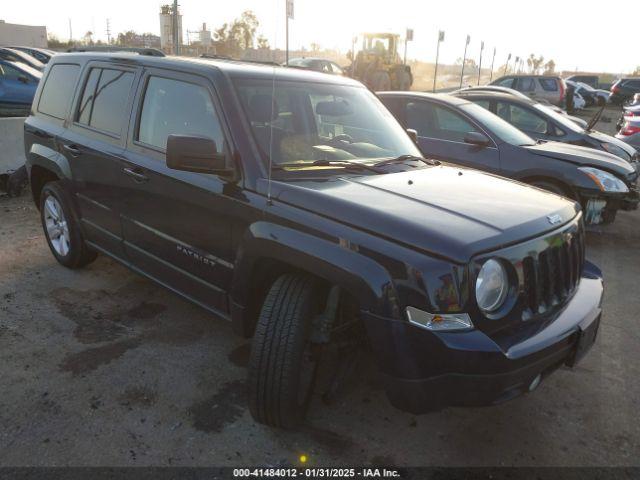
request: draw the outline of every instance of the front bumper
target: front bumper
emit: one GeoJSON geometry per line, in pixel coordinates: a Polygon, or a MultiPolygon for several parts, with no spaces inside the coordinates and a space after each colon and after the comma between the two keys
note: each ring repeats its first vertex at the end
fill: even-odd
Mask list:
{"type": "Polygon", "coordinates": [[[584,220],[586,225],[594,225],[606,223],[610,223],[615,217],[616,211],[621,210],[630,211],[638,209],[640,201],[640,193],[636,185],[632,185],[628,193],[602,192],[598,190],[582,190],[578,191],[581,203],[584,213],[584,220]]]}
{"type": "Polygon", "coordinates": [[[590,348],[596,336],[600,319],[603,283],[600,271],[588,262],[584,274],[572,298],[556,318],[536,333],[524,339],[515,333],[511,343],[503,338],[498,342],[478,330],[443,333],[431,332],[406,323],[369,315],[367,326],[377,353],[387,396],[395,407],[414,413],[423,413],[447,406],[477,406],[498,404],[527,392],[531,386],[562,365],[574,365],[590,348]],[[386,345],[377,342],[386,341],[386,345]]]}

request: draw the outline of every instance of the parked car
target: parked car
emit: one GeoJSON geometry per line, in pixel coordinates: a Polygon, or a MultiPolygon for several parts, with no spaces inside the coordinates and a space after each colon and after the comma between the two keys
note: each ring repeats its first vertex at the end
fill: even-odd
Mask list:
{"type": "Polygon", "coordinates": [[[623,78],[618,80],[612,85],[611,90],[610,102],[617,105],[620,105],[633,98],[636,93],[640,93],[640,77],[633,77],[629,78],[623,78]]]}
{"type": "Polygon", "coordinates": [[[610,98],[611,93],[609,90],[605,90],[596,88],[594,88],[590,85],[582,82],[577,82],[581,89],[581,90],[585,90],[595,97],[595,105],[602,106],[608,103],[610,98]]]}
{"type": "Polygon", "coordinates": [[[20,117],[28,115],[42,73],[24,64],[14,62],[0,59],[0,117],[20,117]]]}
{"type": "MultiPolygon", "coordinates": [[[[474,92],[495,92],[513,95],[524,100],[531,100],[528,96],[511,88],[503,87],[492,85],[485,85],[483,86],[467,87],[451,92],[451,94],[474,92]]],[[[587,128],[587,122],[579,117],[567,114],[567,112],[560,107],[552,104],[544,100],[539,101],[552,110],[566,117],[578,125],[583,128],[587,128]]]]}
{"type": "Polygon", "coordinates": [[[257,421],[282,428],[299,425],[309,404],[322,352],[337,342],[341,352],[352,353],[363,340],[378,359],[385,388],[394,406],[418,413],[447,404],[493,404],[534,389],[554,368],[577,363],[594,343],[602,310],[602,274],[586,260],[583,216],[575,202],[476,170],[448,166],[423,158],[410,136],[367,88],[352,79],[293,69],[225,61],[84,53],[53,57],[37,92],[32,115],[25,121],[25,143],[32,195],[38,206],[47,242],[57,262],[74,269],[90,263],[100,251],[230,321],[237,333],[253,339],[248,370],[249,409],[257,421]]]}
{"type": "Polygon", "coordinates": [[[625,117],[624,121],[619,131],[615,137],[627,143],[636,149],[640,151],[640,115],[633,116],[629,116],[625,117]]]}
{"type": "Polygon", "coordinates": [[[10,47],[16,50],[21,51],[30,55],[42,63],[47,64],[51,58],[53,56],[57,53],[52,50],[41,48],[33,47],[15,46],[10,47]]]}
{"type": "Polygon", "coordinates": [[[566,86],[563,80],[559,76],[536,75],[512,75],[500,77],[489,84],[499,86],[515,89],[525,94],[531,98],[540,101],[545,100],[552,104],[559,106],[563,106],[565,99],[566,86]]]}
{"type": "Polygon", "coordinates": [[[585,129],[541,104],[532,100],[526,100],[502,94],[486,92],[488,93],[459,93],[458,96],[474,102],[486,108],[536,140],[555,141],[603,150],[617,156],[626,161],[636,164],[640,159],[638,152],[627,144],[611,136],[592,129],[599,119],[599,112],[593,117],[585,129]]]}
{"type": "Polygon", "coordinates": [[[571,75],[564,80],[571,81],[577,83],[583,83],[590,86],[594,89],[599,89],[599,77],[596,75],[571,75]]]}
{"type": "Polygon", "coordinates": [[[25,52],[6,47],[0,47],[0,59],[6,60],[18,63],[22,63],[27,65],[32,68],[40,71],[44,71],[44,64],[25,52]]]}
{"type": "Polygon", "coordinates": [[[617,122],[616,127],[618,131],[621,129],[627,117],[640,117],[640,103],[636,104],[635,103],[631,103],[623,106],[623,110],[617,122]]]}
{"type": "Polygon", "coordinates": [[[584,98],[580,93],[574,92],[573,97],[573,109],[576,110],[582,110],[587,107],[587,103],[584,98]]]}
{"type": "MultiPolygon", "coordinates": [[[[632,210],[637,208],[640,197],[637,188],[638,170],[628,162],[606,152],[578,146],[555,142],[538,143],[530,137],[489,111],[486,104],[496,100],[483,100],[451,95],[418,93],[380,92],[379,97],[405,127],[416,130],[418,137],[418,145],[425,156],[479,169],[521,181],[572,199],[580,203],[585,213],[585,223],[590,224],[609,223],[613,221],[618,210],[632,210]]],[[[513,96],[491,93],[499,102],[508,97],[515,103],[506,102],[502,108],[510,108],[513,118],[517,115],[527,115],[513,96]]]]}
{"type": "Polygon", "coordinates": [[[588,89],[586,85],[566,80],[565,83],[569,86],[573,88],[574,96],[574,108],[579,109],[596,105],[598,104],[598,97],[593,89],[588,89]],[[579,96],[583,105],[580,106],[577,105],[581,102],[576,102],[575,96],[579,96]]]}
{"type": "Polygon", "coordinates": [[[287,66],[297,68],[302,68],[316,71],[324,73],[328,73],[338,75],[344,75],[344,72],[342,68],[334,62],[326,59],[310,57],[303,57],[297,58],[290,59],[287,66]]]}

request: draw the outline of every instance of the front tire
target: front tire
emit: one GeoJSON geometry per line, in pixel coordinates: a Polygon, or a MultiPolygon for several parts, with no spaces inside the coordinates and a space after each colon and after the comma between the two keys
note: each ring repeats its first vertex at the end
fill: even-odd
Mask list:
{"type": "Polygon", "coordinates": [[[317,313],[317,296],[314,292],[314,283],[309,276],[298,274],[284,274],[275,281],[266,297],[261,310],[253,339],[248,374],[250,412],[256,421],[270,426],[289,429],[297,427],[304,419],[312,393],[319,359],[314,353],[309,337],[311,332],[313,316],[317,313]]]}
{"type": "Polygon", "coordinates": [[[48,183],[44,186],[40,195],[40,212],[42,225],[49,248],[56,259],[62,265],[71,269],[81,268],[95,260],[97,254],[86,245],[82,236],[69,195],[59,181],[48,183]]]}

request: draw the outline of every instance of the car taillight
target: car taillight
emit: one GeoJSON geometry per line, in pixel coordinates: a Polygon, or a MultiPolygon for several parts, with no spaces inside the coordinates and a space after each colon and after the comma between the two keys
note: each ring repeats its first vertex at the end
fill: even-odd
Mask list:
{"type": "Polygon", "coordinates": [[[611,92],[614,93],[618,93],[619,91],[619,87],[617,85],[613,85],[611,88],[611,92]]]}
{"type": "Polygon", "coordinates": [[[638,133],[640,133],[640,126],[638,125],[633,125],[629,122],[625,122],[619,133],[622,135],[627,136],[632,135],[638,133]]]}
{"type": "Polygon", "coordinates": [[[640,111],[624,111],[623,114],[623,116],[627,117],[631,117],[640,116],[640,111]]]}

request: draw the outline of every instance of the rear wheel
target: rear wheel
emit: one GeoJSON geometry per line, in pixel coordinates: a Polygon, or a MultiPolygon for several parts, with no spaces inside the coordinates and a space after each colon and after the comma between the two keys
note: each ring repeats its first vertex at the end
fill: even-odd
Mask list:
{"type": "Polygon", "coordinates": [[[60,183],[56,181],[48,183],[44,186],[40,195],[40,212],[42,224],[49,248],[58,262],[64,266],[73,269],[82,267],[95,260],[97,254],[86,245],[77,222],[69,196],[60,183]]]}
{"type": "Polygon", "coordinates": [[[319,353],[310,340],[313,318],[319,312],[318,297],[315,292],[313,280],[308,276],[300,274],[284,274],[273,283],[261,309],[252,344],[248,375],[250,412],[256,421],[275,427],[294,428],[300,424],[306,414],[315,382],[319,360],[319,353]]]}
{"type": "Polygon", "coordinates": [[[384,71],[375,71],[372,75],[370,83],[371,87],[374,91],[387,91],[391,89],[391,81],[390,77],[388,73],[384,71]]]}

